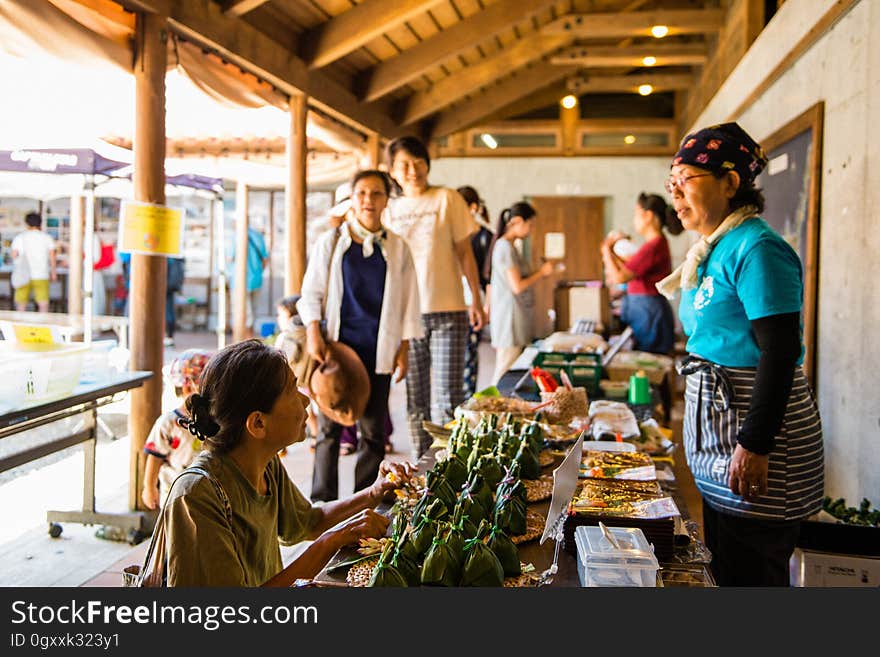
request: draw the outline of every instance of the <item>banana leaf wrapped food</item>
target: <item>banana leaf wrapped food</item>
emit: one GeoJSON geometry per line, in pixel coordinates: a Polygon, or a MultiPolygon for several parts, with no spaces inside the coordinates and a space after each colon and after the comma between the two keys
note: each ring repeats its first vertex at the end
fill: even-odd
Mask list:
{"type": "Polygon", "coordinates": [[[368,585],[370,587],[406,587],[408,584],[405,578],[392,564],[392,557],[395,547],[392,543],[388,543],[383,550],[378,563],[372,573],[368,585]]]}
{"type": "Polygon", "coordinates": [[[522,478],[533,480],[540,478],[541,467],[537,455],[533,452],[528,440],[528,438],[523,438],[520,445],[514,460],[520,464],[522,478]]]}
{"type": "Polygon", "coordinates": [[[447,465],[445,469],[445,478],[453,493],[460,490],[462,486],[466,483],[468,476],[468,470],[465,462],[454,453],[450,453],[444,461],[447,465]]]}
{"type": "Polygon", "coordinates": [[[503,476],[502,468],[496,459],[490,452],[481,456],[475,465],[475,469],[481,473],[489,488],[494,490],[500,482],[503,476]]]}
{"type": "Polygon", "coordinates": [[[450,552],[457,560],[460,567],[463,565],[464,555],[464,547],[466,539],[461,528],[452,523],[446,523],[445,530],[446,543],[450,552]]]}
{"type": "Polygon", "coordinates": [[[465,560],[461,575],[461,586],[503,586],[504,570],[497,556],[484,542],[489,526],[484,520],[480,526],[476,537],[467,541],[465,545],[465,560]]]}
{"type": "Polygon", "coordinates": [[[453,512],[452,521],[452,525],[459,529],[465,539],[471,538],[476,535],[478,524],[485,516],[481,506],[470,497],[465,498],[460,498],[453,512]],[[471,518],[469,511],[479,515],[475,522],[471,518]]]}
{"type": "Polygon", "coordinates": [[[427,474],[427,486],[425,491],[417,503],[413,510],[412,519],[412,524],[417,524],[428,507],[435,500],[440,500],[449,512],[454,508],[456,501],[456,495],[443,475],[429,471],[427,474]]]}
{"type": "Polygon", "coordinates": [[[518,548],[502,530],[497,525],[493,525],[486,544],[493,552],[501,564],[506,577],[517,576],[521,574],[521,564],[519,558],[518,548]]]}
{"type": "Polygon", "coordinates": [[[518,497],[516,497],[510,493],[507,493],[496,501],[494,515],[494,524],[504,531],[513,536],[524,534],[527,529],[527,513],[526,504],[518,497]]]}
{"type": "Polygon", "coordinates": [[[445,533],[440,532],[435,537],[421,569],[421,581],[422,585],[454,587],[458,585],[462,572],[459,559],[452,551],[448,544],[445,533]]]}
{"type": "Polygon", "coordinates": [[[484,477],[477,471],[473,471],[466,486],[470,494],[482,508],[485,516],[489,516],[492,512],[495,503],[493,491],[486,482],[484,477]]]}
{"type": "Polygon", "coordinates": [[[437,521],[442,519],[448,516],[448,511],[443,503],[439,499],[435,499],[428,507],[411,534],[411,540],[417,556],[425,554],[430,548],[438,527],[437,521]]]}

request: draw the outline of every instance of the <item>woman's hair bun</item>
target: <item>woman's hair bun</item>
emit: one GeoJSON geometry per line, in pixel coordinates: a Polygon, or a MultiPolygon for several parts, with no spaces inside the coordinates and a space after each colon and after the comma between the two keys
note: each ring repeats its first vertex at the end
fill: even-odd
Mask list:
{"type": "Polygon", "coordinates": [[[189,396],[186,402],[186,407],[190,415],[190,419],[179,419],[177,423],[186,428],[194,435],[203,441],[205,441],[219,433],[220,427],[211,415],[210,410],[211,400],[198,393],[189,396]]]}

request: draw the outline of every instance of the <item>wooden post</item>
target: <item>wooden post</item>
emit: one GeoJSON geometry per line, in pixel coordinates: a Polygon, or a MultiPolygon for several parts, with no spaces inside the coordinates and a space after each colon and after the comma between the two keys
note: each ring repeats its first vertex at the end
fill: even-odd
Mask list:
{"type": "Polygon", "coordinates": [[[573,155],[577,146],[576,141],[577,129],[580,118],[580,103],[571,108],[567,108],[560,105],[560,117],[562,136],[563,154],[567,156],[573,155]]]}
{"type": "Polygon", "coordinates": [[[234,281],[232,286],[233,302],[233,342],[237,342],[247,339],[251,334],[247,322],[246,306],[247,302],[247,255],[248,249],[249,191],[247,185],[242,181],[238,181],[236,188],[236,204],[234,281]]]}
{"type": "MultiPolygon", "coordinates": [[[[132,391],[131,408],[128,425],[130,440],[130,463],[129,504],[132,509],[144,508],[141,499],[144,457],[143,446],[152,426],[161,413],[164,318],[166,283],[166,261],[164,257],[133,254],[131,262],[130,309],[131,369],[153,371],[153,377],[140,388],[132,391]]],[[[165,80],[168,31],[165,17],[139,12],[136,19],[137,30],[135,67],[136,101],[134,145],[134,199],[138,201],[164,205],[165,201],[165,80]]]]}
{"type": "Polygon", "coordinates": [[[275,233],[275,190],[268,190],[268,225],[266,233],[266,242],[268,257],[267,275],[268,281],[268,292],[269,306],[267,310],[268,314],[274,314],[273,312],[275,301],[273,256],[275,245],[274,237],[275,233]]]}
{"type": "Polygon", "coordinates": [[[287,229],[285,282],[284,295],[300,294],[306,263],[306,204],[307,182],[307,145],[306,132],[307,98],[305,94],[293,94],[290,99],[290,133],[287,143],[288,177],[285,196],[287,229]]]}
{"type": "Polygon", "coordinates": [[[79,315],[83,314],[83,247],[85,215],[86,209],[84,196],[72,196],[70,201],[69,247],[68,254],[68,305],[67,310],[68,314],[79,315]]]}
{"type": "Polygon", "coordinates": [[[369,132],[367,138],[365,151],[365,155],[362,161],[362,167],[368,169],[379,169],[382,163],[382,159],[379,135],[374,132],[369,132]]]}

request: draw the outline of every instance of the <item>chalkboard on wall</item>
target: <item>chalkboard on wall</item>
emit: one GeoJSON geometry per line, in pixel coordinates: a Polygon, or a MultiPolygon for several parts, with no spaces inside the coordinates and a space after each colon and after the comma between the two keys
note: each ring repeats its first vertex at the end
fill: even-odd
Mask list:
{"type": "Polygon", "coordinates": [[[805,352],[804,367],[807,377],[815,392],[816,332],[816,317],[818,286],[818,245],[820,218],[822,134],[823,129],[824,104],[820,101],[761,142],[769,161],[767,167],[755,183],[763,192],[767,203],[763,218],[780,233],[799,254],[804,268],[804,294],[803,317],[805,352]]]}

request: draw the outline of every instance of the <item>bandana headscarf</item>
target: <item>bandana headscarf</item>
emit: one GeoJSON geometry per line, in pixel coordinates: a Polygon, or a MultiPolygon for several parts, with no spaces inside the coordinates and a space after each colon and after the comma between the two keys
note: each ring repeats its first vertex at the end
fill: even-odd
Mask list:
{"type": "Polygon", "coordinates": [[[743,184],[751,184],[767,164],[767,158],[761,146],[750,137],[736,122],[711,126],[690,134],[684,139],[680,148],[673,159],[672,165],[689,165],[715,172],[737,171],[743,184]]]}
{"type": "Polygon", "coordinates": [[[386,235],[386,231],[384,227],[375,232],[369,230],[359,223],[357,219],[351,217],[347,219],[347,223],[350,233],[362,241],[362,251],[364,258],[368,258],[372,256],[374,251],[374,245],[378,246],[383,256],[387,259],[387,255],[384,246],[384,242],[386,235]]]}

